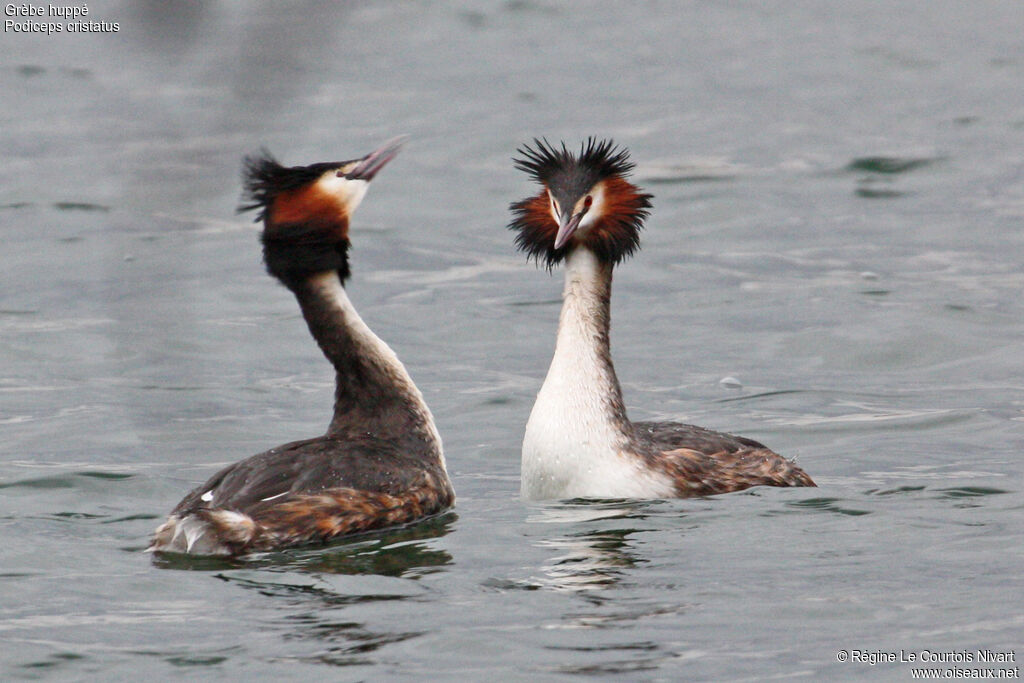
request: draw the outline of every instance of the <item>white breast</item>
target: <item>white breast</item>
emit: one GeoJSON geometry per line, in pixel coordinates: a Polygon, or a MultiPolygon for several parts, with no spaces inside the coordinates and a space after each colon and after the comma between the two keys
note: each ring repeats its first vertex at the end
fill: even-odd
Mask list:
{"type": "Polygon", "coordinates": [[[674,494],[672,484],[667,475],[646,468],[646,463],[635,455],[622,452],[623,437],[602,417],[594,395],[578,384],[553,381],[550,373],[535,404],[526,428],[522,453],[521,494],[527,499],[606,498],[651,498],[670,497],[674,494]]]}
{"type": "Polygon", "coordinates": [[[607,360],[609,350],[600,348],[597,341],[602,335],[601,322],[607,315],[600,293],[611,284],[602,279],[606,276],[589,250],[579,250],[571,255],[567,264],[566,285],[554,357],[527,424],[523,443],[521,494],[530,499],[571,498],[575,497],[640,498],[670,497],[674,488],[667,475],[648,468],[640,457],[624,451],[626,436],[612,417],[609,404],[613,396],[621,403],[613,368],[607,360]]]}

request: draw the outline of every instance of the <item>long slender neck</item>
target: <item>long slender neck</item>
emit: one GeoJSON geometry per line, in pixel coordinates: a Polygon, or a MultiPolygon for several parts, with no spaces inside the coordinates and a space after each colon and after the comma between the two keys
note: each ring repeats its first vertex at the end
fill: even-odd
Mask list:
{"type": "Polygon", "coordinates": [[[589,250],[577,247],[567,259],[564,293],[555,350],[547,375],[537,397],[524,434],[521,489],[525,497],[534,499],[629,495],[641,489],[630,488],[636,477],[634,462],[620,455],[628,443],[630,427],[609,351],[609,318],[612,265],[602,262],[589,250]]]}
{"type": "Polygon", "coordinates": [[[332,270],[314,274],[289,285],[297,298],[311,333],[336,371],[336,384],[334,414],[327,433],[337,435],[355,430],[384,437],[411,439],[434,445],[440,455],[441,444],[432,416],[418,389],[393,351],[373,333],[360,317],[347,296],[337,272],[332,270]]]}
{"type": "Polygon", "coordinates": [[[618,432],[625,433],[628,423],[621,390],[610,355],[610,301],[612,278],[612,265],[601,261],[587,248],[577,248],[567,258],[564,291],[555,351],[543,391],[550,388],[561,393],[563,401],[570,403],[582,422],[598,421],[618,432]]]}

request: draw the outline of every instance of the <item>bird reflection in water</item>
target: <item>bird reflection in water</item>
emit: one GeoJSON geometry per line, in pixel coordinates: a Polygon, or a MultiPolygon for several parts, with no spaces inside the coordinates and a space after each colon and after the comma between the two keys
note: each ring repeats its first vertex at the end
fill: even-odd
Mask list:
{"type": "Polygon", "coordinates": [[[457,519],[457,514],[449,512],[409,527],[388,530],[353,538],[328,546],[296,548],[284,551],[253,554],[239,558],[222,558],[174,554],[156,558],[155,566],[178,569],[215,570],[214,577],[237,587],[253,591],[274,601],[276,616],[265,627],[282,632],[282,636],[295,645],[289,660],[343,666],[364,666],[378,664],[379,651],[392,644],[417,638],[427,632],[411,628],[408,619],[384,626],[366,621],[365,616],[374,613],[373,604],[421,600],[423,592],[417,579],[446,569],[454,561],[452,555],[432,542],[448,534],[457,519]],[[387,577],[383,584],[376,577],[387,577]]]}
{"type": "MultiPolygon", "coordinates": [[[[633,552],[629,537],[636,532],[630,521],[644,518],[644,510],[653,503],[640,501],[578,502],[571,501],[544,506],[527,520],[532,523],[569,525],[577,528],[582,525],[609,527],[601,521],[616,520],[612,528],[589,529],[562,535],[555,535],[536,542],[539,547],[555,549],[559,554],[540,567],[543,575],[532,578],[537,587],[570,592],[593,593],[613,586],[622,580],[628,569],[643,561],[633,552]]],[[[590,594],[589,598],[599,602],[599,596],[590,594]]]]}
{"type": "MultiPolygon", "coordinates": [[[[255,553],[238,558],[230,558],[173,554],[157,557],[153,563],[160,568],[211,571],[237,569],[267,569],[271,571],[304,571],[348,575],[374,575],[410,578],[440,570],[453,562],[453,557],[447,551],[431,547],[427,541],[445,536],[458,518],[456,513],[449,512],[413,525],[349,538],[342,542],[326,546],[309,546],[274,552],[255,553]]],[[[232,581],[231,576],[219,575],[225,580],[232,581]]]]}

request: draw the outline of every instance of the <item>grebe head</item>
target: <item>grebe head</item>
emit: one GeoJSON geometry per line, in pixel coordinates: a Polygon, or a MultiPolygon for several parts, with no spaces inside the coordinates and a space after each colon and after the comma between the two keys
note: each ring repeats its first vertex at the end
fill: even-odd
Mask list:
{"type": "Polygon", "coordinates": [[[551,267],[565,259],[569,252],[580,246],[590,249],[604,262],[615,264],[634,252],[639,247],[639,232],[649,212],[651,196],[625,180],[634,167],[627,150],[616,147],[613,141],[589,137],[581,146],[579,154],[569,152],[564,142],[558,150],[545,139],[534,139],[534,147],[525,145],[517,150],[520,156],[513,159],[515,167],[527,173],[545,188],[538,195],[511,204],[513,219],[508,228],[517,232],[516,243],[522,251],[551,267]]]}
{"type": "Polygon", "coordinates": [[[343,281],[348,275],[347,259],[349,219],[363,199],[370,182],[385,165],[396,156],[406,138],[393,138],[362,158],[346,161],[317,163],[307,166],[286,167],[277,162],[267,150],[245,158],[243,171],[244,201],[238,211],[258,210],[255,221],[263,221],[264,254],[269,272],[286,283],[314,272],[337,270],[343,281]]]}

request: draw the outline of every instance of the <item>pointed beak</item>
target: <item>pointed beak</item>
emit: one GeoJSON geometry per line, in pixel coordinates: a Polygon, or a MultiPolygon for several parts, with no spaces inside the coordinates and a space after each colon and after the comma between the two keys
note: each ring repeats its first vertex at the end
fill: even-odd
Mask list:
{"type": "Polygon", "coordinates": [[[554,244],[554,249],[559,249],[565,245],[579,226],[580,222],[584,216],[584,212],[573,214],[567,212],[562,215],[559,225],[554,244]]]}
{"type": "Polygon", "coordinates": [[[369,181],[389,162],[395,157],[400,149],[409,138],[405,134],[391,139],[384,143],[377,149],[367,155],[350,171],[344,174],[339,172],[338,176],[343,176],[349,179],[356,179],[369,181]]]}

